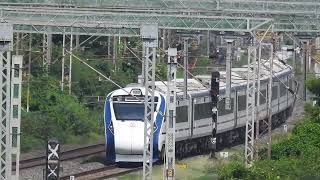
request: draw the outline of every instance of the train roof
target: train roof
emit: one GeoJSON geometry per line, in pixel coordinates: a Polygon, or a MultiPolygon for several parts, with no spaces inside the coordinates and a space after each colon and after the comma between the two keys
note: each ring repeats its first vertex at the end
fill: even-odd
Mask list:
{"type": "MultiPolygon", "coordinates": [[[[209,91],[211,84],[211,75],[198,75],[193,78],[188,80],[188,94],[193,97],[209,96],[209,91]]],[[[231,80],[232,84],[231,86],[233,91],[239,89],[246,88],[247,82],[247,73],[248,69],[247,65],[239,68],[232,68],[232,75],[231,80]]],[[[278,77],[282,75],[292,73],[292,68],[277,59],[273,60],[273,67],[274,77],[278,77]]],[[[262,82],[268,81],[269,73],[269,65],[270,67],[269,61],[261,60],[260,74],[261,74],[260,78],[262,82]]],[[[226,82],[226,71],[220,71],[220,94],[224,94],[225,90],[226,82]]],[[[183,79],[177,79],[176,83],[177,89],[177,94],[178,98],[183,95],[184,81],[183,79]]],[[[158,90],[164,93],[167,91],[166,81],[156,81],[155,84],[158,90]]]]}

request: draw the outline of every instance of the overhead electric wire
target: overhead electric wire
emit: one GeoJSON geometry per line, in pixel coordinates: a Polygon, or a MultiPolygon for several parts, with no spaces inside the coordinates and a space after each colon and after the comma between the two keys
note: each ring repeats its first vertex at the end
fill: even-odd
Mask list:
{"type": "MultiPolygon", "coordinates": [[[[196,77],[190,72],[189,73],[188,69],[186,69],[179,63],[176,64],[184,70],[186,70],[186,71],[190,76],[196,80],[205,87],[208,87],[204,84],[203,84],[201,80],[196,77]]],[[[165,49],[164,51],[162,48],[158,48],[161,49],[159,50],[165,53],[165,49]]]]}
{"type": "MultiPolygon", "coordinates": [[[[143,60],[139,57],[136,55],[137,54],[133,52],[130,47],[127,46],[127,44],[125,44],[126,48],[141,62],[143,65],[143,60]]],[[[168,85],[156,74],[155,73],[156,78],[160,81],[166,86],[168,85]]],[[[142,73],[144,73],[143,71],[142,73]]]]}
{"type": "MultiPolygon", "coordinates": [[[[81,59],[77,56],[75,55],[71,52],[67,50],[65,51],[70,54],[79,61],[83,64],[85,65],[98,74],[116,86],[120,89],[124,91],[129,95],[136,98],[136,99],[140,100],[139,98],[133,95],[129,92],[126,90],[121,86],[114,81],[110,78],[106,76],[102,73],[97,70],[93,67],[81,59]]],[[[143,102],[142,100],[141,102],[143,102]]]]}

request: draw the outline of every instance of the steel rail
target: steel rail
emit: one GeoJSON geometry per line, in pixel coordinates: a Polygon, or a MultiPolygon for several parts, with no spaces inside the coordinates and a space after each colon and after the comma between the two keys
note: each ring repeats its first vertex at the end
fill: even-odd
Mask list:
{"type": "MultiPolygon", "coordinates": [[[[60,159],[61,161],[65,161],[83,157],[100,153],[105,152],[105,144],[103,143],[99,144],[96,144],[88,146],[78,148],[65,151],[61,152],[60,157],[60,159]]],[[[46,156],[44,155],[36,157],[22,160],[20,160],[20,169],[26,169],[38,166],[41,166],[46,164],[46,156]]],[[[15,164],[15,162],[12,163],[15,164]]]]}
{"type": "Polygon", "coordinates": [[[111,165],[96,169],[78,173],[64,176],[59,179],[64,180],[69,180],[70,178],[70,176],[74,176],[77,180],[91,180],[104,179],[118,176],[130,173],[141,169],[143,167],[125,168],[119,168],[115,165],[111,165]]]}

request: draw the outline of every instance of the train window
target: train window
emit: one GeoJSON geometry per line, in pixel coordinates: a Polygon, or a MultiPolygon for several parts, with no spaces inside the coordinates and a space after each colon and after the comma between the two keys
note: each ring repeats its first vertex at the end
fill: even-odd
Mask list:
{"type": "Polygon", "coordinates": [[[242,96],[238,96],[238,111],[241,111],[246,110],[246,100],[247,96],[245,95],[240,95],[242,96]]]}
{"type": "Polygon", "coordinates": [[[176,123],[188,122],[188,106],[179,106],[181,107],[177,107],[176,110],[176,123]]]}
{"type": "Polygon", "coordinates": [[[221,99],[223,100],[219,101],[218,106],[218,112],[219,116],[222,116],[228,114],[233,113],[234,101],[233,97],[232,99],[231,97],[231,110],[226,110],[225,107],[225,99],[221,99]]]}
{"type": "MultiPolygon", "coordinates": [[[[113,103],[113,107],[115,115],[117,120],[128,120],[139,121],[143,121],[144,119],[144,110],[145,108],[143,103],[113,103]]],[[[155,104],[155,110],[157,105],[158,104],[155,104]]]]}
{"type": "Polygon", "coordinates": [[[287,94],[287,90],[285,85],[281,83],[280,84],[280,95],[281,97],[286,95],[287,94]]]}
{"type": "Polygon", "coordinates": [[[272,89],[272,100],[274,100],[278,98],[278,86],[276,85],[277,86],[273,86],[272,89]]]}
{"type": "Polygon", "coordinates": [[[209,118],[211,118],[212,114],[212,106],[211,102],[209,103],[207,103],[195,104],[194,113],[194,120],[199,120],[209,118]]]}
{"type": "Polygon", "coordinates": [[[267,94],[265,89],[263,90],[261,90],[260,93],[260,97],[259,102],[260,100],[260,105],[267,103],[266,102],[267,94]]]}

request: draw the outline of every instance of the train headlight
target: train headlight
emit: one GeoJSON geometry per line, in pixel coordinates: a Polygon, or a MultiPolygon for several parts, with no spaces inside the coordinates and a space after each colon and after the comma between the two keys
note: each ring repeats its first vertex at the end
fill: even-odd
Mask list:
{"type": "Polygon", "coordinates": [[[135,96],[142,96],[142,91],[139,89],[132,89],[131,92],[132,95],[135,96]]]}
{"type": "Polygon", "coordinates": [[[114,133],[114,131],[113,122],[111,121],[108,128],[109,128],[110,131],[113,135],[114,133]]]}

